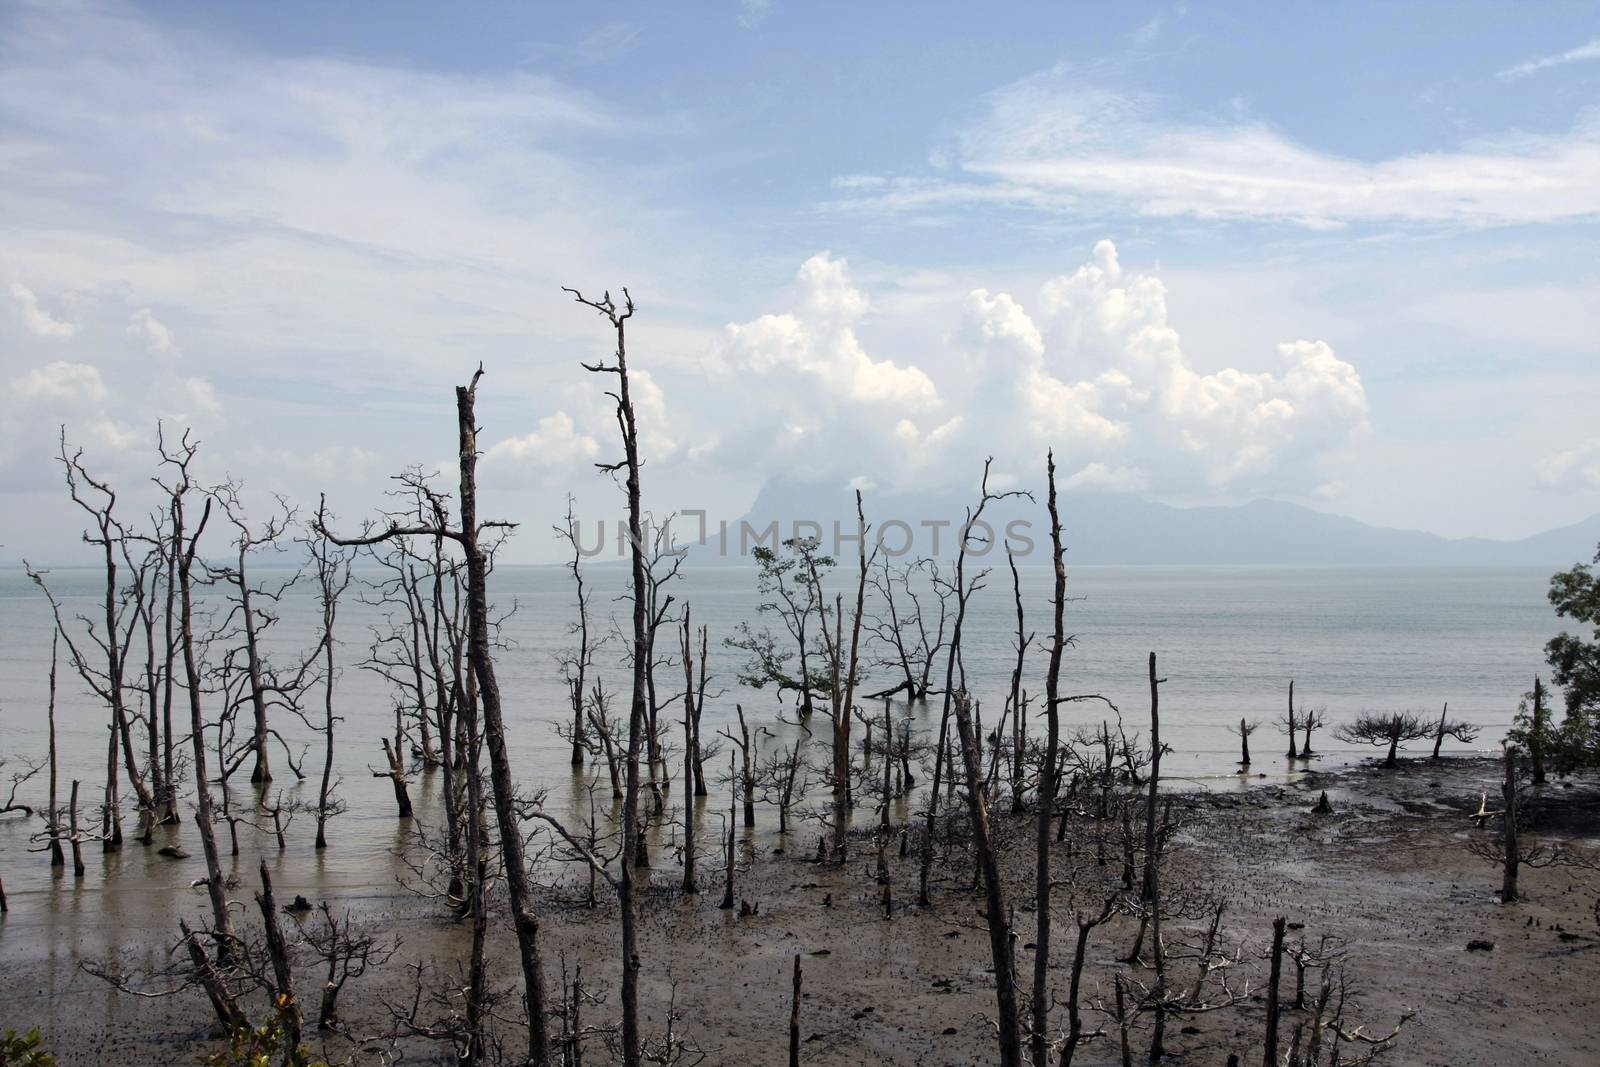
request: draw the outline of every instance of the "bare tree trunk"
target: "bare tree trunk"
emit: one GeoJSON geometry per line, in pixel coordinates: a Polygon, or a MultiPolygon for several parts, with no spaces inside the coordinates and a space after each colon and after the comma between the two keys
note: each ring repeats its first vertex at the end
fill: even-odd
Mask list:
{"type": "Polygon", "coordinates": [[[1533,693],[1533,726],[1530,736],[1529,748],[1533,774],[1532,778],[1533,784],[1543,784],[1547,781],[1543,757],[1543,739],[1545,710],[1544,705],[1545,691],[1540,678],[1536,675],[1533,693]]]}
{"type": "Polygon", "coordinates": [[[235,939],[214,831],[214,811],[210,792],[204,741],[204,721],[201,684],[194,646],[192,572],[199,540],[210,516],[212,500],[207,496],[200,521],[192,537],[185,542],[183,497],[189,488],[187,465],[194,452],[187,445],[173,462],[182,477],[171,492],[173,551],[182,555],[177,569],[180,602],[179,633],[189,705],[195,788],[196,819],[207,869],[207,889],[213,916],[212,936],[218,941],[220,959],[230,960],[235,939]]]}
{"type": "Polygon", "coordinates": [[[983,876],[986,902],[986,921],[989,932],[995,975],[1001,1067],[1022,1067],[1020,1023],[1016,998],[1010,927],[998,862],[990,836],[988,816],[983,794],[981,773],[970,718],[969,700],[963,691],[955,697],[955,712],[965,771],[965,780],[974,841],[983,876]]]}
{"type": "Polygon", "coordinates": [[[885,920],[892,919],[893,911],[891,876],[888,858],[888,848],[891,835],[890,813],[891,795],[891,773],[894,765],[893,750],[894,740],[889,698],[884,699],[884,736],[882,789],[877,854],[877,880],[880,886],[880,901],[885,920]]]}
{"type": "MultiPolygon", "coordinates": [[[[389,770],[386,772],[374,772],[374,777],[387,777],[391,779],[397,805],[398,817],[402,819],[411,818],[414,813],[409,795],[406,766],[403,751],[387,737],[380,738],[389,770]]],[[[400,710],[397,705],[396,712],[397,722],[400,716],[400,710]]]]}
{"type": "Polygon", "coordinates": [[[107,773],[104,795],[105,799],[102,814],[102,851],[109,853],[120,849],[123,839],[118,782],[118,743],[117,726],[113,716],[108,736],[107,773]]]}
{"type": "Polygon", "coordinates": [[[1150,916],[1154,964],[1157,977],[1155,995],[1155,1021],[1149,1057],[1153,1063],[1165,1055],[1164,1043],[1166,986],[1164,946],[1161,927],[1161,904],[1159,875],[1161,851],[1157,827],[1157,802],[1161,759],[1163,751],[1159,727],[1159,685],[1163,680],[1157,677],[1157,656],[1153,650],[1147,659],[1151,706],[1151,763],[1149,771],[1145,834],[1145,894],[1150,916]]]}
{"type": "Polygon", "coordinates": [[[796,954],[793,961],[791,1010],[789,1022],[788,1045],[788,1067],[799,1067],[800,1059],[799,1053],[800,1047],[799,1027],[800,1005],[802,986],[802,972],[800,955],[796,954]]]}
{"type": "Polygon", "coordinates": [[[303,1012],[294,992],[288,946],[278,922],[277,913],[269,870],[264,859],[259,867],[262,889],[255,897],[263,919],[269,958],[273,971],[276,1001],[284,1029],[284,1067],[291,1067],[304,1061],[300,1051],[304,1023],[303,1012]]]}
{"type": "Polygon", "coordinates": [[[1294,699],[1295,681],[1291,679],[1289,686],[1287,716],[1287,721],[1289,741],[1288,758],[1292,760],[1298,757],[1296,746],[1296,719],[1294,699]]]}
{"type": "Polygon", "coordinates": [[[697,692],[693,708],[694,730],[693,750],[694,778],[694,796],[703,797],[708,796],[701,743],[701,720],[707,680],[708,646],[709,627],[703,625],[700,630],[700,662],[697,692]]]}
{"type": "Polygon", "coordinates": [[[681,642],[686,683],[685,696],[684,725],[685,734],[683,799],[685,832],[682,890],[689,895],[698,892],[695,867],[696,859],[695,765],[698,742],[696,735],[695,693],[690,608],[685,604],[681,642]]]}
{"type": "Polygon", "coordinates": [[[490,649],[486,558],[479,541],[475,476],[477,453],[475,413],[475,388],[482,372],[480,368],[468,386],[457,387],[460,484],[461,539],[468,571],[468,650],[477,685],[490,761],[494,800],[511,914],[518,942],[528,1017],[527,1061],[534,1067],[547,1067],[549,1054],[542,961],[538,948],[539,922],[533,910],[523,835],[515,813],[515,794],[505,736],[501,698],[490,649]]]}
{"type": "Polygon", "coordinates": [[[184,919],[179,919],[180,929],[194,969],[196,978],[205,990],[223,1028],[230,1033],[249,1028],[250,1024],[233,995],[224,983],[204,950],[184,919]]]}
{"type": "Polygon", "coordinates": [[[77,814],[78,808],[78,797],[80,782],[74,778],[71,789],[69,811],[69,838],[73,859],[74,877],[81,879],[85,874],[85,868],[82,858],[77,814]]]}
{"type": "Polygon", "coordinates": [[[175,617],[176,573],[181,544],[175,539],[171,545],[163,548],[167,564],[164,622],[164,658],[162,696],[164,777],[167,785],[163,823],[174,826],[182,826],[178,811],[177,788],[174,751],[173,704],[177,648],[173,629],[175,617]]]}
{"type": "MultiPolygon", "coordinates": [[[[1036,930],[1034,971],[1031,998],[1030,1049],[1034,1067],[1046,1067],[1048,1051],[1047,1033],[1049,1012],[1048,975],[1051,934],[1050,898],[1052,885],[1049,846],[1056,791],[1056,775],[1059,752],[1059,679],[1065,642],[1064,621],[1066,577],[1053,454],[1047,453],[1048,513],[1050,518],[1053,571],[1052,604],[1052,633],[1046,680],[1046,748],[1037,786],[1035,901],[1036,930]]],[[[1021,641],[1022,611],[1019,585],[1017,597],[1019,645],[1021,641]]],[[[1081,963],[1075,968],[1074,986],[1081,963]]],[[[1022,671],[1019,651],[1018,674],[1022,671]]],[[[1070,1063],[1069,1052],[1064,1061],[1070,1063]]]]}
{"type": "Polygon", "coordinates": [[[592,373],[608,373],[617,375],[616,410],[624,452],[623,461],[606,465],[611,472],[625,471],[632,589],[632,692],[630,704],[626,775],[621,831],[623,845],[619,865],[618,893],[621,933],[621,965],[622,1048],[624,1067],[640,1067],[642,1052],[638,1015],[638,948],[634,901],[634,870],[627,854],[638,833],[639,761],[649,682],[649,575],[645,558],[638,437],[627,364],[626,322],[635,311],[627,290],[623,290],[624,303],[620,310],[607,293],[601,301],[589,301],[575,290],[569,290],[578,301],[605,315],[615,332],[614,364],[583,364],[592,373]]]}
{"type": "Polygon", "coordinates": [[[64,867],[64,856],[60,841],[60,808],[58,798],[57,741],[55,721],[55,713],[57,678],[57,656],[59,632],[52,634],[52,655],[49,676],[48,719],[49,741],[49,814],[48,818],[50,867],[55,868],[64,867]]]}
{"type": "Polygon", "coordinates": [[[1436,728],[1432,758],[1435,760],[1439,759],[1443,739],[1446,735],[1446,730],[1448,707],[1448,702],[1445,702],[1436,728]]]}
{"type": "MultiPolygon", "coordinates": [[[[735,844],[735,818],[736,790],[730,790],[730,803],[728,815],[728,828],[726,838],[725,894],[719,908],[726,910],[734,908],[735,844]]],[[[733,774],[732,758],[730,753],[730,779],[733,774]]]]}
{"type": "Polygon", "coordinates": [[[1279,1043],[1280,999],[1279,990],[1286,919],[1280,916],[1273,922],[1273,937],[1266,1009],[1267,1025],[1264,1053],[1263,1067],[1279,1067],[1278,1053],[1279,1043]]]}
{"type": "Polygon", "coordinates": [[[1516,748],[1508,745],[1505,751],[1505,776],[1502,788],[1504,812],[1503,819],[1503,840],[1504,868],[1502,890],[1502,903],[1511,903],[1519,899],[1518,888],[1518,877],[1521,858],[1518,836],[1518,796],[1516,776],[1516,748]]]}

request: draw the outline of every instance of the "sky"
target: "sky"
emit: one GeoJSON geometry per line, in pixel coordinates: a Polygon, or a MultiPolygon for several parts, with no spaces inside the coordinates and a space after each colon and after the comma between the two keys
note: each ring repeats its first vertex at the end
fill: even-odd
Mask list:
{"type": "Polygon", "coordinates": [[[479,399],[484,513],[523,524],[503,558],[536,563],[559,555],[549,531],[568,501],[590,521],[624,513],[620,490],[593,465],[620,456],[605,385],[579,366],[609,352],[606,324],[561,290],[630,292],[638,308],[628,336],[650,509],[737,518],[771,477],[892,490],[975,487],[986,455],[1000,487],[1041,488],[1047,447],[1068,483],[1186,505],[1277,498],[1375,523],[1457,536],[1520,537],[1600,511],[1600,4],[886,3],[708,2],[693,4],[328,4],[0,3],[0,560],[73,561],[80,524],[54,459],[63,433],[134,511],[147,506],[157,425],[193,428],[206,478],[238,480],[259,514],[280,495],[357,520],[383,506],[392,473],[454,463],[454,387],[485,366],[479,399]]]}

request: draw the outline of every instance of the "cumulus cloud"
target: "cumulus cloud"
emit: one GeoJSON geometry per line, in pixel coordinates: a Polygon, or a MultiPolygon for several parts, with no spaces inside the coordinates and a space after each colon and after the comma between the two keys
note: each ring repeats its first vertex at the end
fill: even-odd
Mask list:
{"type": "Polygon", "coordinates": [[[1323,341],[1296,340],[1277,345],[1278,370],[1248,371],[1229,366],[1207,374],[1195,368],[1168,316],[1165,284],[1153,273],[1125,270],[1111,241],[1098,242],[1091,263],[1043,285],[1040,300],[1047,357],[1026,370],[1021,386],[1032,399],[1031,421],[1041,436],[1066,440],[1096,454],[1116,455],[1145,473],[1152,485],[1171,491],[1195,480],[1214,490],[1261,486],[1289,472],[1297,473],[1366,427],[1367,405],[1358,371],[1323,341]],[[1099,366],[1093,376],[1071,376],[1070,369],[1099,366]]]}
{"type": "Polygon", "coordinates": [[[32,290],[20,283],[13,283],[10,287],[10,294],[19,307],[23,323],[35,335],[42,338],[66,339],[73,336],[79,328],[74,324],[57,318],[42,308],[36,295],[32,290]]]}
{"type": "Polygon", "coordinates": [[[764,315],[743,324],[729,324],[715,356],[716,363],[760,377],[785,378],[814,387],[820,400],[919,412],[940,405],[939,393],[929,375],[914,365],[901,366],[891,359],[873,359],[860,344],[855,327],[868,310],[868,296],[849,281],[847,263],[824,252],[807,259],[797,275],[796,312],[764,315]]]}
{"type": "Polygon", "coordinates": [[[1600,490],[1600,436],[1587,439],[1570,449],[1547,456],[1538,464],[1536,473],[1538,481],[1544,487],[1557,490],[1600,490]]]}
{"type": "Polygon", "coordinates": [[[871,295],[851,281],[842,261],[817,255],[802,267],[793,311],[775,312],[728,328],[709,358],[722,385],[741,394],[727,405],[720,454],[724,462],[841,478],[865,477],[902,487],[948,485],[965,458],[993,454],[998,476],[1034,469],[1045,448],[1054,448],[1070,485],[1184,497],[1309,489],[1328,480],[1332,456],[1367,428],[1367,398],[1358,370],[1325,341],[1295,338],[1259,353],[1240,353],[1216,371],[1198,367],[1169,317],[1166,285],[1156,273],[1124,268],[1114,243],[1105,239],[1076,270],[1044,280],[1033,300],[988,288],[887,300],[871,317],[875,340],[870,355],[856,333],[874,305],[871,295]],[[926,320],[952,322],[941,341],[928,345],[919,335],[926,320]],[[914,345],[919,363],[905,365],[888,356],[914,345]]]}
{"type": "Polygon", "coordinates": [[[552,485],[570,479],[576,465],[596,462],[600,455],[600,444],[593,436],[580,432],[574,419],[566,413],[557,411],[540,419],[535,429],[529,433],[504,439],[494,444],[485,452],[483,461],[485,476],[507,482],[532,482],[543,485],[552,485]]]}
{"type": "MultiPolygon", "coordinates": [[[[965,127],[949,150],[958,178],[903,177],[875,184],[858,174],[844,187],[847,207],[902,212],[942,210],[965,203],[1002,204],[1081,215],[1087,207],[1120,206],[1148,216],[1278,221],[1318,229],[1373,222],[1480,225],[1554,222],[1600,215],[1600,122],[1588,112],[1566,133],[1547,135],[1512,133],[1465,142],[1451,151],[1421,152],[1369,162],[1342,157],[1301,143],[1266,124],[1256,122],[1180,123],[1156,117],[1157,102],[1077,83],[1072,71],[1057,67],[1004,87],[985,97],[979,118],[965,127]]],[[[1587,45],[1549,63],[1589,58],[1587,45]]]]}
{"type": "Polygon", "coordinates": [[[179,353],[172,333],[169,328],[157,319],[149,308],[139,308],[130,317],[127,333],[141,341],[145,347],[147,352],[158,357],[174,357],[179,353]]]}

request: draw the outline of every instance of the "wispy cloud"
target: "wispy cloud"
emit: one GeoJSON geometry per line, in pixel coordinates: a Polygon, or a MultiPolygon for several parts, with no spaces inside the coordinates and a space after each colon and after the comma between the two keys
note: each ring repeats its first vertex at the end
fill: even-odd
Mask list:
{"type": "Polygon", "coordinates": [[[739,13],[737,17],[737,22],[742,28],[751,29],[761,24],[771,12],[773,5],[773,0],[739,0],[739,13]]]}
{"type": "Polygon", "coordinates": [[[1162,102],[1074,84],[1069,71],[1051,70],[1000,89],[983,100],[981,114],[956,137],[952,161],[960,177],[899,177],[877,185],[861,174],[841,183],[849,207],[905,212],[973,203],[999,203],[1047,212],[1130,211],[1144,216],[1273,221],[1320,229],[1360,223],[1406,223],[1475,226],[1563,221],[1600,215],[1600,118],[1586,113],[1566,134],[1509,134],[1465,143],[1453,151],[1421,152],[1372,161],[1347,158],[1305,145],[1262,123],[1180,123],[1159,117],[1162,102]]]}
{"type": "Polygon", "coordinates": [[[1502,80],[1515,80],[1551,68],[1584,61],[1600,60],[1600,38],[1596,38],[1564,52],[1535,58],[1499,71],[1496,76],[1502,80]]]}

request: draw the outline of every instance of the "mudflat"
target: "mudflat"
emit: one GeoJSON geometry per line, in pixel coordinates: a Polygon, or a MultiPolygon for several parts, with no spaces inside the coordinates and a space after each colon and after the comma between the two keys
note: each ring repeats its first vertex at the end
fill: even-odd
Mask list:
{"type": "MultiPolygon", "coordinates": [[[[1295,1008],[1294,951],[1334,937],[1348,983],[1345,1027],[1379,1038],[1405,1019],[1387,1062],[1448,1065],[1600,1062],[1600,913],[1600,872],[1566,866],[1523,870],[1520,902],[1499,903],[1500,872],[1467,850],[1477,830],[1470,817],[1486,793],[1495,808],[1501,765],[1486,758],[1411,759],[1392,771],[1372,764],[1221,791],[1162,786],[1177,824],[1162,867],[1169,983],[1188,987],[1199,973],[1193,951],[1222,903],[1213,965],[1230,958],[1203,983],[1215,1010],[1169,1017],[1165,1044],[1174,1061],[1202,1064],[1261,1062],[1272,922],[1287,919],[1281,1047],[1312,1019],[1311,1008],[1295,1008]],[[1334,813],[1310,811],[1325,789],[1334,813]]],[[[863,813],[845,866],[814,863],[816,831],[803,828],[782,838],[764,831],[741,840],[734,896],[754,913],[720,909],[724,874],[714,815],[700,846],[701,893],[686,896],[669,836],[640,900],[641,1024],[656,1049],[681,1064],[769,1064],[786,1059],[794,959],[804,972],[799,1020],[802,1063],[947,1065],[995,1063],[992,961],[970,857],[958,840],[933,864],[930,907],[917,907],[918,851],[889,846],[891,913],[886,918],[876,877],[876,838],[863,813]]],[[[114,992],[102,980],[39,954],[9,950],[0,924],[0,1027],[40,1027],[61,1064],[190,1064],[217,1047],[210,1010],[198,988],[151,1000],[114,992]]],[[[471,931],[432,902],[397,886],[344,902],[400,947],[393,959],[344,988],[339,1033],[308,1032],[311,1049],[336,1063],[453,1062],[453,1049],[396,1026],[415,1001],[419,962],[431,989],[458,983],[471,931]]],[[[609,1063],[619,977],[617,912],[602,881],[594,907],[584,904],[587,876],[570,868],[541,891],[545,972],[552,1006],[580,967],[590,1000],[582,1005],[584,1063],[609,1063]]],[[[1121,883],[1120,828],[1110,824],[1101,865],[1096,823],[1085,807],[1053,848],[1052,1025],[1063,1031],[1079,913],[1096,916],[1121,883]]],[[[1149,984],[1150,967],[1127,962],[1140,923],[1123,913],[1090,931],[1079,1002],[1090,1039],[1077,1050],[1076,1064],[1121,1062],[1113,994],[1116,977],[1149,984]]],[[[1033,971],[1033,817],[993,812],[1014,918],[1016,966],[1025,987],[1033,971]]],[[[1583,776],[1539,788],[1530,839],[1593,846],[1600,820],[1600,783],[1583,776]]],[[[202,889],[170,902],[171,929],[129,930],[119,965],[157,967],[176,936],[177,918],[203,908],[202,889]]],[[[493,981],[507,1019],[520,1016],[514,940],[499,903],[489,932],[493,981]]],[[[299,997],[313,1016],[323,979],[308,957],[296,975],[299,997]]],[[[1131,1021],[1133,1059],[1145,1061],[1151,1018],[1131,1021]]],[[[258,923],[249,884],[241,884],[239,923],[258,923]]],[[[3,921],[15,925],[43,897],[30,893],[3,921]]],[[[1312,962],[1303,978],[1308,1002],[1316,996],[1322,968],[1312,962]]],[[[518,1048],[522,1034],[509,1022],[498,1029],[508,1051],[518,1048]]],[[[265,1015],[266,996],[254,994],[249,1009],[265,1015]]],[[[296,886],[279,883],[278,900],[292,900],[296,886]]],[[[915,816],[897,806],[896,826],[915,816]]]]}

